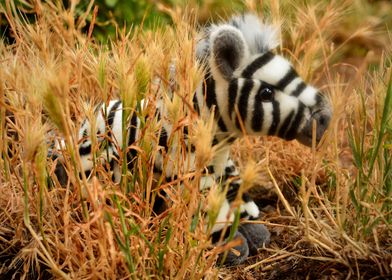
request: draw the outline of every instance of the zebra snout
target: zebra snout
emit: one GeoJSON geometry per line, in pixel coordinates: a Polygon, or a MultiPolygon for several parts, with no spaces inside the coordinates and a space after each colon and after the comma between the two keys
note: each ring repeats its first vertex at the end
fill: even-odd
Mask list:
{"type": "Polygon", "coordinates": [[[315,128],[315,133],[316,143],[319,143],[321,139],[328,127],[331,119],[332,114],[330,110],[328,109],[321,109],[312,113],[310,117],[307,121],[303,129],[299,134],[297,138],[298,141],[307,146],[311,146],[312,144],[313,132],[313,124],[315,123],[316,127],[315,128]]]}
{"type": "Polygon", "coordinates": [[[331,112],[328,110],[321,110],[312,115],[311,121],[313,127],[313,121],[317,122],[316,123],[316,139],[318,143],[321,139],[324,133],[327,129],[329,125],[331,117],[331,112]]]}

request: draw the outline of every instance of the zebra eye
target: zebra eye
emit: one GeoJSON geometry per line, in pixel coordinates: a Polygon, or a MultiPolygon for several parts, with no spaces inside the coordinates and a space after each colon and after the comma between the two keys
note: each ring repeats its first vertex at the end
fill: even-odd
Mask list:
{"type": "Polygon", "coordinates": [[[270,86],[263,86],[265,87],[261,87],[259,91],[261,97],[261,101],[264,102],[271,102],[273,100],[274,94],[274,89],[270,86]]]}

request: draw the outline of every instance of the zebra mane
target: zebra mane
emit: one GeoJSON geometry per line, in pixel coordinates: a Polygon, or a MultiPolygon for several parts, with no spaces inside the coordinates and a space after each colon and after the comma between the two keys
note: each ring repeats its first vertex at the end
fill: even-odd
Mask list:
{"type": "Polygon", "coordinates": [[[210,43],[209,41],[211,33],[225,25],[230,25],[238,29],[244,37],[250,55],[267,52],[275,48],[280,44],[279,33],[279,26],[268,24],[261,22],[257,16],[253,14],[242,14],[244,15],[235,16],[231,18],[226,22],[219,24],[214,24],[206,28],[202,34],[197,44],[196,51],[196,55],[198,59],[203,60],[209,56],[210,52],[210,43]]]}
{"type": "Polygon", "coordinates": [[[268,24],[261,22],[257,16],[253,14],[245,14],[240,16],[236,16],[230,19],[229,24],[239,29],[243,35],[248,46],[249,51],[251,55],[259,53],[263,53],[271,50],[275,48],[280,44],[279,37],[279,28],[276,26],[268,24]]]}

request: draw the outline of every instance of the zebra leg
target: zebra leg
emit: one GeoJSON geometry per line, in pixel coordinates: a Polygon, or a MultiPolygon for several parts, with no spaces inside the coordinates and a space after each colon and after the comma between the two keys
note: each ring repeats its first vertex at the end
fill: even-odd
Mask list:
{"type": "MultiPolygon", "coordinates": [[[[247,223],[241,223],[237,229],[234,238],[240,238],[243,242],[235,247],[233,248],[240,253],[238,255],[231,252],[227,253],[227,256],[225,262],[226,265],[237,265],[243,263],[248,256],[257,254],[257,250],[262,247],[269,244],[270,240],[270,233],[264,225],[247,223]]],[[[228,159],[223,176],[220,178],[223,186],[227,185],[228,191],[227,189],[226,199],[220,210],[218,217],[225,218],[231,223],[234,219],[234,215],[232,210],[231,203],[236,200],[242,182],[239,177],[239,173],[232,160],[228,159]]],[[[242,198],[243,203],[239,208],[240,219],[254,220],[258,219],[260,212],[257,206],[248,193],[243,193],[242,198]]],[[[216,228],[217,230],[212,234],[216,241],[217,236],[220,236],[221,229],[216,228]]],[[[231,229],[226,229],[226,236],[230,230],[231,229]]]]}
{"type": "Polygon", "coordinates": [[[238,231],[243,235],[247,242],[247,244],[249,248],[249,254],[250,256],[258,254],[257,253],[259,248],[261,248],[269,244],[271,235],[269,231],[264,225],[260,224],[258,224],[244,223],[239,226],[238,231]]]}
{"type": "Polygon", "coordinates": [[[232,247],[235,251],[231,250],[227,251],[226,256],[223,252],[220,256],[219,260],[225,256],[224,265],[229,266],[234,266],[242,264],[249,256],[253,256],[258,253],[258,249],[269,244],[270,240],[270,233],[264,225],[260,224],[241,224],[234,235],[233,240],[240,241],[239,245],[232,247]]]}
{"type": "Polygon", "coordinates": [[[240,244],[227,251],[226,252],[221,254],[218,259],[218,263],[220,263],[224,257],[224,265],[227,266],[234,266],[239,265],[245,261],[249,255],[249,248],[247,243],[247,239],[245,238],[241,232],[237,231],[234,235],[233,240],[238,241],[240,241],[240,244]],[[234,249],[235,251],[231,250],[234,249]]]}

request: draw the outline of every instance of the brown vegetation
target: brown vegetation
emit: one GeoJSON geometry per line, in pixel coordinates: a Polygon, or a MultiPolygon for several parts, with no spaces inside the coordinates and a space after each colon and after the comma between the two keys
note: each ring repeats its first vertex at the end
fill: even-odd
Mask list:
{"type": "MultiPolygon", "coordinates": [[[[168,95],[169,65],[174,61],[176,65],[176,94],[173,100],[165,99],[179,128],[172,144],[181,143],[183,125],[191,125],[193,135],[208,128],[208,124],[193,126],[195,118],[183,101],[189,100],[201,78],[201,70],[194,60],[195,28],[193,15],[180,10],[168,10],[173,18],[174,27],[165,26],[153,31],[134,30],[130,34],[119,33],[119,39],[108,46],[98,45],[89,34],[82,34],[83,16],[75,17],[74,5],[67,10],[36,0],[37,21],[31,25],[19,17],[10,0],[0,8],[9,22],[15,37],[15,44],[10,45],[0,42],[0,268],[0,275],[24,279],[49,278],[84,279],[97,278],[202,279],[321,279],[378,279],[392,277],[392,159],[392,106],[390,34],[386,31],[384,10],[392,11],[392,4],[380,0],[380,13],[367,14],[360,7],[365,1],[351,0],[342,5],[340,0],[301,4],[296,1],[268,1],[271,21],[281,23],[283,43],[279,51],[291,59],[300,73],[323,88],[334,106],[334,118],[320,148],[307,149],[296,142],[286,142],[273,138],[245,138],[235,143],[233,153],[243,171],[249,163],[256,165],[259,171],[252,193],[265,213],[261,220],[272,232],[273,243],[243,265],[233,268],[222,268],[215,263],[222,248],[212,246],[204,229],[202,210],[214,211],[215,194],[205,195],[198,192],[196,187],[199,174],[184,173],[174,182],[154,182],[151,163],[158,148],[155,132],[161,125],[153,119],[145,124],[139,142],[133,147],[139,154],[134,172],[126,172],[120,186],[113,183],[102,165],[98,164],[92,179],[79,178],[80,162],[77,152],[77,129],[85,116],[92,118],[93,105],[117,96],[128,101],[130,110],[139,104],[141,98],[147,98],[150,104],[142,110],[144,116],[152,116],[156,99],[168,95]],[[72,182],[63,188],[53,178],[55,164],[46,157],[48,146],[57,137],[63,137],[67,145],[63,152],[72,182]],[[158,216],[150,215],[157,185],[167,191],[172,202],[167,210],[158,216]],[[163,87],[158,87],[151,81],[157,76],[163,81],[163,87]],[[177,188],[180,181],[185,188],[177,188]]],[[[211,152],[203,142],[201,161],[211,152]]],[[[248,0],[250,9],[258,8],[248,0]]]]}

